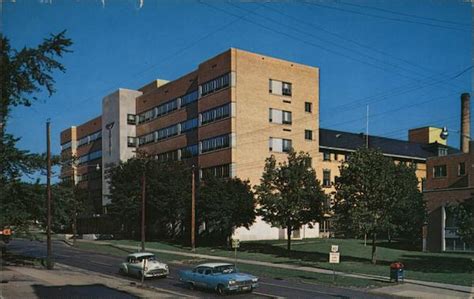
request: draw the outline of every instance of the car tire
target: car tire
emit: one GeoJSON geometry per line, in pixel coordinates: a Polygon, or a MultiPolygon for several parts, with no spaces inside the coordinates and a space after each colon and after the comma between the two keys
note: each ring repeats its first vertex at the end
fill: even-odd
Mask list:
{"type": "Polygon", "coordinates": [[[142,279],[142,271],[139,271],[137,274],[138,279],[142,279]]]}
{"type": "Polygon", "coordinates": [[[194,283],[190,282],[187,283],[189,290],[194,290],[195,288],[195,287],[194,283]]]}
{"type": "Polygon", "coordinates": [[[221,295],[225,295],[225,289],[223,285],[221,284],[219,284],[216,289],[218,294],[221,295]]]}
{"type": "Polygon", "coordinates": [[[119,268],[119,274],[122,275],[126,275],[126,274],[123,268],[119,268]]]}

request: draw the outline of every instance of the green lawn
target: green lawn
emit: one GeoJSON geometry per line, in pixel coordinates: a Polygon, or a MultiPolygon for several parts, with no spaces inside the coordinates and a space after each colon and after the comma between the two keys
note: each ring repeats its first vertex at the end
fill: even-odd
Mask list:
{"type": "MultiPolygon", "coordinates": [[[[238,264],[238,268],[244,272],[249,272],[255,275],[263,277],[269,277],[277,279],[296,280],[301,282],[308,283],[331,285],[335,285],[345,287],[369,288],[385,286],[389,283],[385,283],[387,282],[343,277],[337,276],[335,282],[333,276],[329,275],[293,270],[282,269],[243,264],[238,264]]],[[[136,246],[140,242],[125,240],[123,241],[114,241],[109,245],[105,245],[79,241],[76,246],[81,249],[123,257],[137,250],[125,249],[114,246],[117,245],[128,245],[136,246]]],[[[168,263],[174,263],[187,264],[191,267],[194,265],[205,262],[207,260],[198,259],[180,255],[157,253],[159,259],[168,263]]],[[[147,244],[147,248],[157,248],[178,251],[190,252],[188,248],[177,246],[176,247],[170,244],[151,242],[147,244]]],[[[205,252],[204,248],[198,250],[201,251],[205,252]]],[[[224,251],[218,250],[222,254],[224,251]]]]}
{"type": "MultiPolygon", "coordinates": [[[[284,263],[321,268],[332,269],[332,265],[327,262],[330,245],[338,245],[341,253],[341,263],[336,266],[336,270],[349,273],[373,274],[377,275],[388,276],[390,262],[399,261],[406,265],[406,278],[420,280],[471,286],[473,286],[474,254],[460,253],[425,253],[396,248],[401,244],[396,243],[388,244],[382,241],[377,248],[378,265],[371,265],[371,248],[369,244],[365,247],[362,240],[344,239],[311,239],[302,241],[294,241],[291,254],[286,251],[286,240],[242,242],[238,254],[238,258],[252,260],[265,261],[275,263],[284,263]]],[[[196,253],[227,257],[233,257],[233,251],[222,247],[198,247],[196,253]]],[[[164,242],[147,242],[147,247],[151,248],[171,250],[178,252],[189,252],[189,248],[164,242]]],[[[138,247],[139,241],[115,240],[110,242],[114,244],[131,245],[138,247]]],[[[272,272],[277,271],[273,268],[272,272]]]]}

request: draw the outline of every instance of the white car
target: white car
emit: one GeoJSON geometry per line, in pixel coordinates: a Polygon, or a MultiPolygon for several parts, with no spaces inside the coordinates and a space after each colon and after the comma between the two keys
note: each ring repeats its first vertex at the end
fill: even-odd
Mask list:
{"type": "Polygon", "coordinates": [[[168,265],[159,261],[154,254],[145,252],[139,252],[128,255],[125,261],[120,265],[119,272],[124,275],[132,275],[141,278],[144,273],[144,278],[161,277],[165,277],[169,274],[169,270],[168,265]]]}

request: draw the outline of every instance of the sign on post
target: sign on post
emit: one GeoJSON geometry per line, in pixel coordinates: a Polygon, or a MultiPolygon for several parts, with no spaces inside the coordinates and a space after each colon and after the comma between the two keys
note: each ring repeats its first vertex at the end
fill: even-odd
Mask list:
{"type": "Polygon", "coordinates": [[[338,252],[338,245],[331,245],[331,252],[338,252]]]}
{"type": "Polygon", "coordinates": [[[340,263],[340,253],[338,252],[330,252],[329,257],[329,263],[334,264],[340,263]]]}
{"type": "Polygon", "coordinates": [[[232,239],[232,248],[239,248],[240,246],[240,240],[238,239],[232,239]]]}

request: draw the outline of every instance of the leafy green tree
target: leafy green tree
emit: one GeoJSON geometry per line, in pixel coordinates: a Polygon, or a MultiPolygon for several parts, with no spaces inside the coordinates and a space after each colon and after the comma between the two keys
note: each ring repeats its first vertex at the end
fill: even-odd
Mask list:
{"type": "Polygon", "coordinates": [[[217,178],[212,175],[205,175],[204,179],[201,183],[197,200],[198,223],[205,223],[205,231],[202,233],[203,237],[220,243],[229,242],[232,235],[235,229],[242,226],[248,229],[255,220],[256,215],[255,210],[256,201],[250,185],[248,181],[243,181],[238,178],[217,178]]]}
{"type": "Polygon", "coordinates": [[[392,165],[394,172],[392,191],[393,193],[391,205],[389,212],[388,236],[389,240],[393,237],[402,238],[411,242],[412,244],[419,243],[422,237],[422,227],[427,218],[426,205],[422,193],[419,188],[419,182],[416,174],[416,170],[414,166],[408,166],[403,163],[396,164],[394,162],[392,165]]]}
{"type": "Polygon", "coordinates": [[[471,247],[474,246],[474,198],[469,198],[463,202],[456,204],[452,209],[457,227],[457,233],[461,238],[464,242],[471,245],[471,247]]]}
{"type": "Polygon", "coordinates": [[[319,182],[316,178],[316,172],[308,165],[311,165],[311,156],[307,153],[290,151],[288,154],[288,160],[278,165],[273,155],[266,159],[264,172],[263,172],[260,185],[255,187],[259,206],[257,210],[257,214],[262,217],[264,221],[269,222],[272,226],[287,229],[287,249],[291,251],[291,237],[293,230],[298,229],[305,225],[311,226],[313,222],[321,221],[323,213],[323,206],[326,201],[327,197],[322,190],[319,182]]]}
{"type": "Polygon", "coordinates": [[[372,236],[372,262],[376,264],[376,246],[377,234],[386,232],[389,226],[390,220],[390,211],[394,197],[393,186],[395,186],[395,180],[393,162],[389,159],[383,156],[381,152],[373,149],[360,149],[351,154],[349,159],[343,162],[340,168],[340,175],[335,185],[336,190],[334,206],[336,224],[338,231],[346,231],[358,234],[368,234],[372,236]]]}
{"type": "Polygon", "coordinates": [[[129,236],[135,237],[140,230],[141,220],[141,195],[142,175],[145,171],[146,179],[146,218],[147,236],[158,236],[170,238],[177,238],[183,236],[189,214],[191,195],[191,169],[180,162],[173,162],[165,163],[142,157],[130,159],[109,171],[111,203],[108,208],[109,213],[115,221],[118,227],[122,227],[122,232],[129,236]]]}

